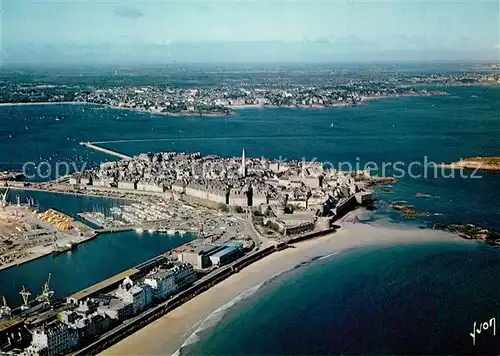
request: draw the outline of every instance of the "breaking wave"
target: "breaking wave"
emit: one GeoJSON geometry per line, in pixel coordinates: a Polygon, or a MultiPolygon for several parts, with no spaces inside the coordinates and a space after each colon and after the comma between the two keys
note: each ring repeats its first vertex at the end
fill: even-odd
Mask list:
{"type": "Polygon", "coordinates": [[[190,335],[182,345],[172,356],[178,356],[183,355],[182,350],[190,345],[191,345],[200,341],[207,334],[209,330],[214,328],[222,319],[228,310],[233,306],[239,302],[249,297],[262,287],[266,282],[263,282],[245,291],[233,299],[210,314],[206,319],[202,321],[198,328],[190,335]]]}
{"type": "Polygon", "coordinates": [[[318,260],[320,260],[324,259],[329,258],[338,254],[340,253],[338,252],[333,252],[335,253],[331,253],[324,256],[319,257],[318,260]]]}

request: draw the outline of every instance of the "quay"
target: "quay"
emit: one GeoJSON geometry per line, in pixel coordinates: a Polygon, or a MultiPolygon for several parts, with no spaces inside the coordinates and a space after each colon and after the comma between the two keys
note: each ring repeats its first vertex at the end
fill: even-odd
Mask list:
{"type": "Polygon", "coordinates": [[[33,207],[30,198],[27,205],[21,204],[18,196],[16,205],[10,205],[6,199],[8,192],[2,194],[5,199],[0,207],[0,227],[5,231],[11,231],[9,236],[15,248],[11,248],[9,253],[9,244],[0,240],[0,250],[4,253],[0,254],[0,271],[14,267],[51,254],[58,254],[69,251],[81,244],[95,238],[97,234],[93,229],[82,222],[74,219],[70,216],[52,208],[40,212],[33,207]]]}
{"type": "Polygon", "coordinates": [[[93,231],[97,234],[115,233],[119,232],[123,232],[135,230],[139,227],[133,226],[122,226],[124,227],[105,228],[100,229],[96,229],[93,231]]]}
{"type": "MultiPolygon", "coordinates": [[[[56,252],[52,246],[45,246],[38,249],[30,256],[7,263],[0,266],[0,271],[1,271],[16,267],[33,261],[50,255],[52,255],[56,252]]],[[[86,236],[82,236],[77,239],[71,241],[73,247],[77,247],[79,245],[83,244],[92,240],[96,238],[100,234],[110,233],[112,231],[105,231],[97,233],[95,230],[92,230],[92,233],[86,236]]]]}
{"type": "Polygon", "coordinates": [[[140,271],[136,268],[132,268],[117,274],[109,278],[87,288],[79,291],[75,293],[67,298],[71,300],[78,301],[83,300],[87,298],[92,297],[100,293],[103,293],[117,286],[121,281],[127,277],[133,276],[140,271]]]}
{"type": "Polygon", "coordinates": [[[130,156],[128,156],[113,150],[104,148],[97,145],[91,142],[80,142],[80,145],[88,147],[88,148],[96,150],[101,152],[127,160],[133,158],[130,156]]]}

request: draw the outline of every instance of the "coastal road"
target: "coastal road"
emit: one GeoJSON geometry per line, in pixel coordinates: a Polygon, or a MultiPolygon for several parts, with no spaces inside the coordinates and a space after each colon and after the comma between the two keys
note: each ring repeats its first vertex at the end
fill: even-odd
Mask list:
{"type": "Polygon", "coordinates": [[[269,239],[258,232],[254,226],[251,220],[251,215],[244,213],[245,214],[234,215],[238,220],[242,221],[245,226],[245,230],[241,233],[250,237],[254,241],[255,245],[255,249],[260,249],[268,247],[270,244],[269,239]]]}

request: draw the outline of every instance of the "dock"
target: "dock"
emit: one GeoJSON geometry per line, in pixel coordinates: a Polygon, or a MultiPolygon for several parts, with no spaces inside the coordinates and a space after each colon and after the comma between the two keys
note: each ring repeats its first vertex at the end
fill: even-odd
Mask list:
{"type": "Polygon", "coordinates": [[[122,159],[130,159],[133,157],[125,155],[116,151],[102,147],[99,146],[91,142],[80,142],[80,145],[85,146],[91,149],[98,151],[114,156],[118,157],[122,159]]]}
{"type": "Polygon", "coordinates": [[[98,229],[94,229],[94,232],[98,234],[102,234],[113,233],[130,231],[135,230],[139,227],[137,226],[119,226],[121,227],[104,228],[98,229]]]}

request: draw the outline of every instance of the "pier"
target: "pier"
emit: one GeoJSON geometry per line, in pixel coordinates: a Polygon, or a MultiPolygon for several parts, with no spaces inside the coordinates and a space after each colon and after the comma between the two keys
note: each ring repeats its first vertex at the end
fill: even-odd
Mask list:
{"type": "Polygon", "coordinates": [[[117,227],[107,228],[95,229],[94,232],[98,234],[113,233],[129,231],[135,230],[139,228],[138,226],[124,226],[122,227],[117,227]]]}
{"type": "Polygon", "coordinates": [[[125,155],[116,151],[104,148],[97,145],[91,142],[80,142],[80,145],[88,147],[88,148],[96,150],[110,155],[118,157],[122,159],[130,159],[133,157],[125,155]]]}

